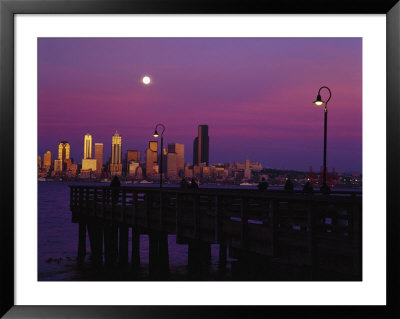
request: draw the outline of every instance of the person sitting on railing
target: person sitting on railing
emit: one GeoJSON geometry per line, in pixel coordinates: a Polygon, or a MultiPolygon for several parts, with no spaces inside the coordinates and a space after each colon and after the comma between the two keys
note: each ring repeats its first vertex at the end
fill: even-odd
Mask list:
{"type": "Polygon", "coordinates": [[[199,189],[199,188],[198,184],[197,184],[195,179],[193,177],[191,180],[190,188],[193,189],[199,189]]]}
{"type": "Polygon", "coordinates": [[[190,185],[189,184],[184,177],[180,183],[180,188],[183,189],[188,189],[190,185]]]}
{"type": "Polygon", "coordinates": [[[112,205],[114,205],[117,203],[119,195],[119,189],[117,188],[120,188],[120,181],[118,177],[118,176],[115,175],[112,180],[110,186],[112,189],[112,205]]]}
{"type": "Polygon", "coordinates": [[[262,177],[262,179],[260,183],[259,183],[257,187],[258,187],[258,190],[263,191],[267,189],[269,185],[267,181],[266,181],[264,177],[262,177]]]}
{"type": "Polygon", "coordinates": [[[284,186],[284,190],[287,192],[293,192],[294,190],[294,186],[290,179],[291,178],[287,178],[286,182],[284,186]]]}

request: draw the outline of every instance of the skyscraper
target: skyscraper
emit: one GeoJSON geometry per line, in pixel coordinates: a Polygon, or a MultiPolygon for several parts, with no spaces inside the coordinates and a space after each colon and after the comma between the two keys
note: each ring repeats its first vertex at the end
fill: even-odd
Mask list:
{"type": "Polygon", "coordinates": [[[70,144],[66,141],[62,141],[59,143],[58,152],[58,161],[61,161],[56,164],[56,162],[55,165],[55,169],[56,171],[56,166],[57,164],[57,171],[63,171],[69,168],[72,162],[71,163],[70,152],[70,144]],[[60,167],[61,164],[61,169],[60,167]]]}
{"type": "Polygon", "coordinates": [[[58,160],[60,160],[62,161],[70,159],[70,146],[68,142],[66,141],[62,141],[59,143],[58,152],[58,160]]]}
{"type": "Polygon", "coordinates": [[[157,165],[158,161],[158,142],[156,141],[149,141],[149,148],[146,149],[146,160],[145,158],[146,164],[146,175],[149,177],[157,171],[159,170],[155,168],[159,166],[157,165]]]}
{"type": "Polygon", "coordinates": [[[198,135],[199,136],[194,139],[193,148],[193,165],[198,165],[201,163],[206,163],[207,167],[209,164],[209,142],[208,129],[208,125],[199,125],[198,128],[198,135]]]}
{"type": "Polygon", "coordinates": [[[146,154],[145,164],[146,162],[145,168],[146,166],[146,176],[149,177],[154,173],[153,169],[154,163],[154,158],[153,151],[150,150],[152,149],[147,148],[146,151],[145,156],[146,154]]]}
{"type": "Polygon", "coordinates": [[[84,159],[91,159],[92,157],[92,136],[90,134],[86,134],[84,138],[84,159]]]}
{"type": "Polygon", "coordinates": [[[53,160],[53,155],[51,151],[47,151],[44,155],[43,166],[44,169],[48,169],[50,170],[52,166],[53,160]]]}
{"type": "MultiPolygon", "coordinates": [[[[175,143],[173,144],[168,144],[168,154],[171,153],[176,153],[176,164],[177,176],[179,176],[183,177],[184,175],[184,146],[183,144],[175,143]]],[[[168,155],[167,157],[167,162],[168,160],[168,155]]]]}
{"type": "Polygon", "coordinates": [[[168,152],[167,155],[167,174],[166,174],[169,179],[177,179],[178,176],[177,171],[177,154],[174,152],[168,152]]]}
{"type": "Polygon", "coordinates": [[[112,176],[116,175],[121,176],[122,174],[122,138],[118,133],[116,131],[112,137],[112,143],[111,156],[110,171],[112,176]]]}
{"type": "Polygon", "coordinates": [[[84,136],[84,148],[82,164],[81,175],[84,176],[86,172],[87,173],[88,173],[91,178],[92,173],[97,171],[97,168],[96,159],[92,159],[92,137],[89,133],[84,136]]]}
{"type": "Polygon", "coordinates": [[[149,141],[149,148],[153,153],[153,162],[156,163],[158,162],[158,141],[149,141]]]}
{"type": "Polygon", "coordinates": [[[100,177],[101,175],[103,164],[103,143],[95,143],[95,150],[96,168],[96,173],[97,177],[100,177]]]}

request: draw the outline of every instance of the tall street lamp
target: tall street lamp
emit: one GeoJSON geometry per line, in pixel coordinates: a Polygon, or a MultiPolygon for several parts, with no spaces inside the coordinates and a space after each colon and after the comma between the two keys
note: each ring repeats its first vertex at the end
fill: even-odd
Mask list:
{"type": "Polygon", "coordinates": [[[329,88],[325,86],[323,86],[319,89],[318,94],[316,100],[312,103],[318,106],[325,105],[324,112],[324,147],[323,168],[323,184],[321,188],[320,188],[323,193],[326,194],[330,193],[330,189],[326,182],[326,178],[327,174],[326,169],[326,164],[327,142],[327,113],[328,113],[327,109],[327,105],[331,97],[331,92],[329,88]],[[329,98],[325,101],[324,102],[321,98],[320,91],[323,89],[327,89],[329,93],[329,98]]]}
{"type": "Polygon", "coordinates": [[[162,186],[162,178],[163,160],[163,134],[165,130],[165,126],[162,124],[157,124],[155,128],[155,131],[153,135],[155,137],[159,137],[159,135],[157,129],[160,126],[162,128],[161,137],[161,143],[160,160],[160,189],[162,186]]]}

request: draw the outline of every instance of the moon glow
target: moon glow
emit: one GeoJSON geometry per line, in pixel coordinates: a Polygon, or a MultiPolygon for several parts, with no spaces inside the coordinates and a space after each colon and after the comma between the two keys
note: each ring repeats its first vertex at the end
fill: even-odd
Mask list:
{"type": "Polygon", "coordinates": [[[142,79],[143,84],[147,85],[150,84],[151,80],[149,76],[144,76],[142,79]]]}

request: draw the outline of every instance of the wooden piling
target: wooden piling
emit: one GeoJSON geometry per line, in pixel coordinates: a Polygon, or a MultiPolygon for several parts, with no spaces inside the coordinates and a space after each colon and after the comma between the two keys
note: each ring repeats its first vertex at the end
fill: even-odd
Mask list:
{"type": "Polygon", "coordinates": [[[86,255],[86,222],[82,221],[80,221],[79,225],[79,229],[78,248],[78,262],[79,264],[83,263],[84,259],[86,255]]]}
{"type": "Polygon", "coordinates": [[[157,234],[155,232],[151,232],[149,235],[149,274],[150,278],[155,279],[157,276],[157,267],[159,262],[158,257],[159,251],[157,234]]]}
{"type": "Polygon", "coordinates": [[[116,263],[118,258],[118,227],[112,224],[108,223],[104,226],[104,236],[105,264],[108,266],[115,266],[116,263]]]}
{"type": "Polygon", "coordinates": [[[102,265],[103,261],[103,230],[101,225],[99,221],[93,220],[89,220],[87,225],[90,243],[91,251],[91,259],[92,263],[96,266],[98,266],[102,265]]]}
{"type": "Polygon", "coordinates": [[[193,277],[198,279],[207,276],[209,263],[211,254],[211,249],[210,244],[196,240],[190,240],[188,246],[188,266],[189,276],[193,277]]]}
{"type": "Polygon", "coordinates": [[[160,278],[163,279],[167,279],[169,276],[169,258],[168,239],[168,235],[166,232],[162,232],[159,236],[158,251],[158,255],[160,271],[160,278]]]}
{"type": "Polygon", "coordinates": [[[127,265],[128,263],[128,245],[129,229],[127,225],[121,224],[119,227],[119,255],[118,253],[119,259],[119,264],[122,265],[127,265]]]}
{"type": "Polygon", "coordinates": [[[224,271],[226,269],[227,257],[227,247],[225,243],[221,243],[219,246],[219,260],[218,267],[220,271],[224,271]]]}

